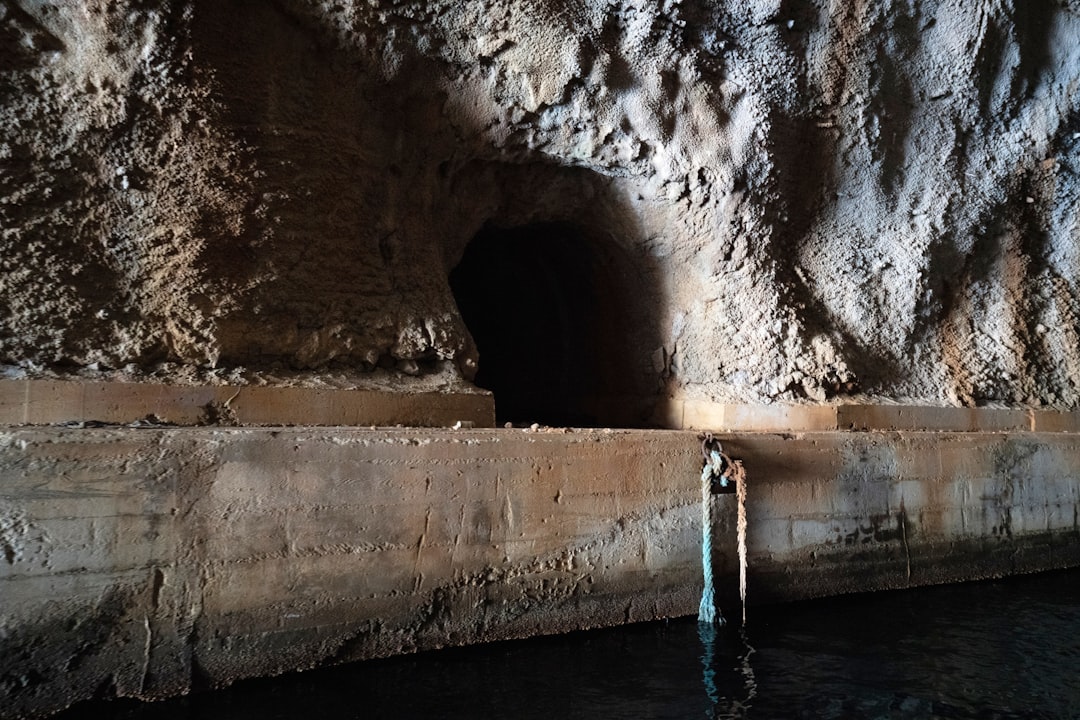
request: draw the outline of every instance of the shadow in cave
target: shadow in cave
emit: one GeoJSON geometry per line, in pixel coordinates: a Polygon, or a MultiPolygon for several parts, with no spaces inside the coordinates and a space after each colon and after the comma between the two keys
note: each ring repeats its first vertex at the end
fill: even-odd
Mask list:
{"type": "Polygon", "coordinates": [[[636,273],[632,263],[613,243],[598,241],[574,224],[548,222],[503,229],[488,225],[470,241],[458,266],[450,273],[450,284],[463,319],[472,334],[480,354],[476,384],[495,393],[497,423],[592,427],[609,426],[644,427],[643,398],[648,394],[634,361],[642,352],[633,348],[632,292],[636,273]]]}

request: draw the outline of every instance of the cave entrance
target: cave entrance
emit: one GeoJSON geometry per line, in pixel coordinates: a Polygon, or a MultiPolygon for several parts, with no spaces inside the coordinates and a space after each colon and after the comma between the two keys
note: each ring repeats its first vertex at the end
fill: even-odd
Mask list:
{"type": "Polygon", "coordinates": [[[628,315],[628,280],[633,274],[613,242],[597,242],[576,226],[564,223],[536,223],[507,229],[487,226],[470,241],[458,266],[450,273],[450,284],[461,314],[477,345],[479,356],[476,384],[494,393],[497,423],[590,427],[612,426],[641,427],[642,420],[635,404],[641,393],[635,388],[631,347],[632,320],[628,315]]]}

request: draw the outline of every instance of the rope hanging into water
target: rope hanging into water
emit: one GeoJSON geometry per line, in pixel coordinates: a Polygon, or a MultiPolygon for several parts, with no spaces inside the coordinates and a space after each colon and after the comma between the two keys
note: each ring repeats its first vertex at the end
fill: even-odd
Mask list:
{"type": "Polygon", "coordinates": [[[736,460],[731,463],[730,472],[736,487],[737,509],[737,548],[739,560],[740,598],[743,626],[746,624],[747,552],[746,541],[747,527],[746,504],[746,476],[741,461],[736,460]]]}
{"type": "Polygon", "coordinates": [[[746,568],[747,562],[746,539],[747,522],[745,504],[746,500],[745,471],[740,461],[731,459],[723,453],[721,445],[708,433],[703,436],[702,450],[705,461],[701,477],[702,499],[702,560],[704,587],[699,607],[698,622],[712,625],[722,625],[726,622],[716,607],[712,561],[713,538],[712,499],[716,485],[723,490],[734,484],[738,507],[737,516],[737,542],[739,561],[740,598],[742,605],[742,622],[746,622],[746,568]]]}
{"type": "Polygon", "coordinates": [[[709,450],[706,462],[701,474],[702,506],[702,561],[704,585],[700,603],[698,619],[699,623],[723,625],[725,621],[715,605],[712,559],[712,485],[714,475],[722,478],[722,456],[718,450],[709,450]]]}

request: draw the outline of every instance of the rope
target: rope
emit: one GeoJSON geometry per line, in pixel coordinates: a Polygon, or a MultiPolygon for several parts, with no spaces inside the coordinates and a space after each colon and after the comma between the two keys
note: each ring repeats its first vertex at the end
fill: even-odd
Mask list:
{"type": "Polygon", "coordinates": [[[737,544],[739,560],[739,570],[740,592],[743,625],[746,625],[747,561],[747,550],[746,541],[747,527],[746,504],[746,474],[741,462],[736,460],[731,463],[731,473],[736,486],[737,508],[737,544]]]}
{"type": "Polygon", "coordinates": [[[726,622],[716,607],[712,562],[712,550],[713,542],[712,499],[714,482],[725,488],[734,482],[737,502],[737,544],[739,560],[739,575],[742,622],[746,623],[746,604],[747,582],[746,578],[747,558],[746,536],[747,530],[746,503],[746,473],[741,461],[731,459],[723,454],[720,444],[708,433],[703,436],[702,450],[705,461],[701,477],[702,499],[702,561],[704,585],[698,616],[699,623],[722,626],[726,622]]]}
{"type": "Polygon", "coordinates": [[[723,460],[719,450],[711,449],[701,476],[702,502],[702,559],[704,586],[699,608],[698,622],[703,623],[724,625],[724,619],[717,609],[715,604],[712,559],[712,484],[714,476],[722,477],[723,460]]]}

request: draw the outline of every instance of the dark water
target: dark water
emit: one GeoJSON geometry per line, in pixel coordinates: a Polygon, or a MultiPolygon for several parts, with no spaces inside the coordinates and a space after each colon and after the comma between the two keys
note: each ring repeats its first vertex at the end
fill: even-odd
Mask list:
{"type": "Polygon", "coordinates": [[[915,718],[1080,718],[1080,570],[1006,580],[751,609],[746,629],[719,628],[713,638],[690,619],[428,653],[239,684],[228,690],[153,704],[128,701],[80,705],[59,717],[104,717],[155,720],[183,718],[237,719],[470,718],[915,718]]]}

